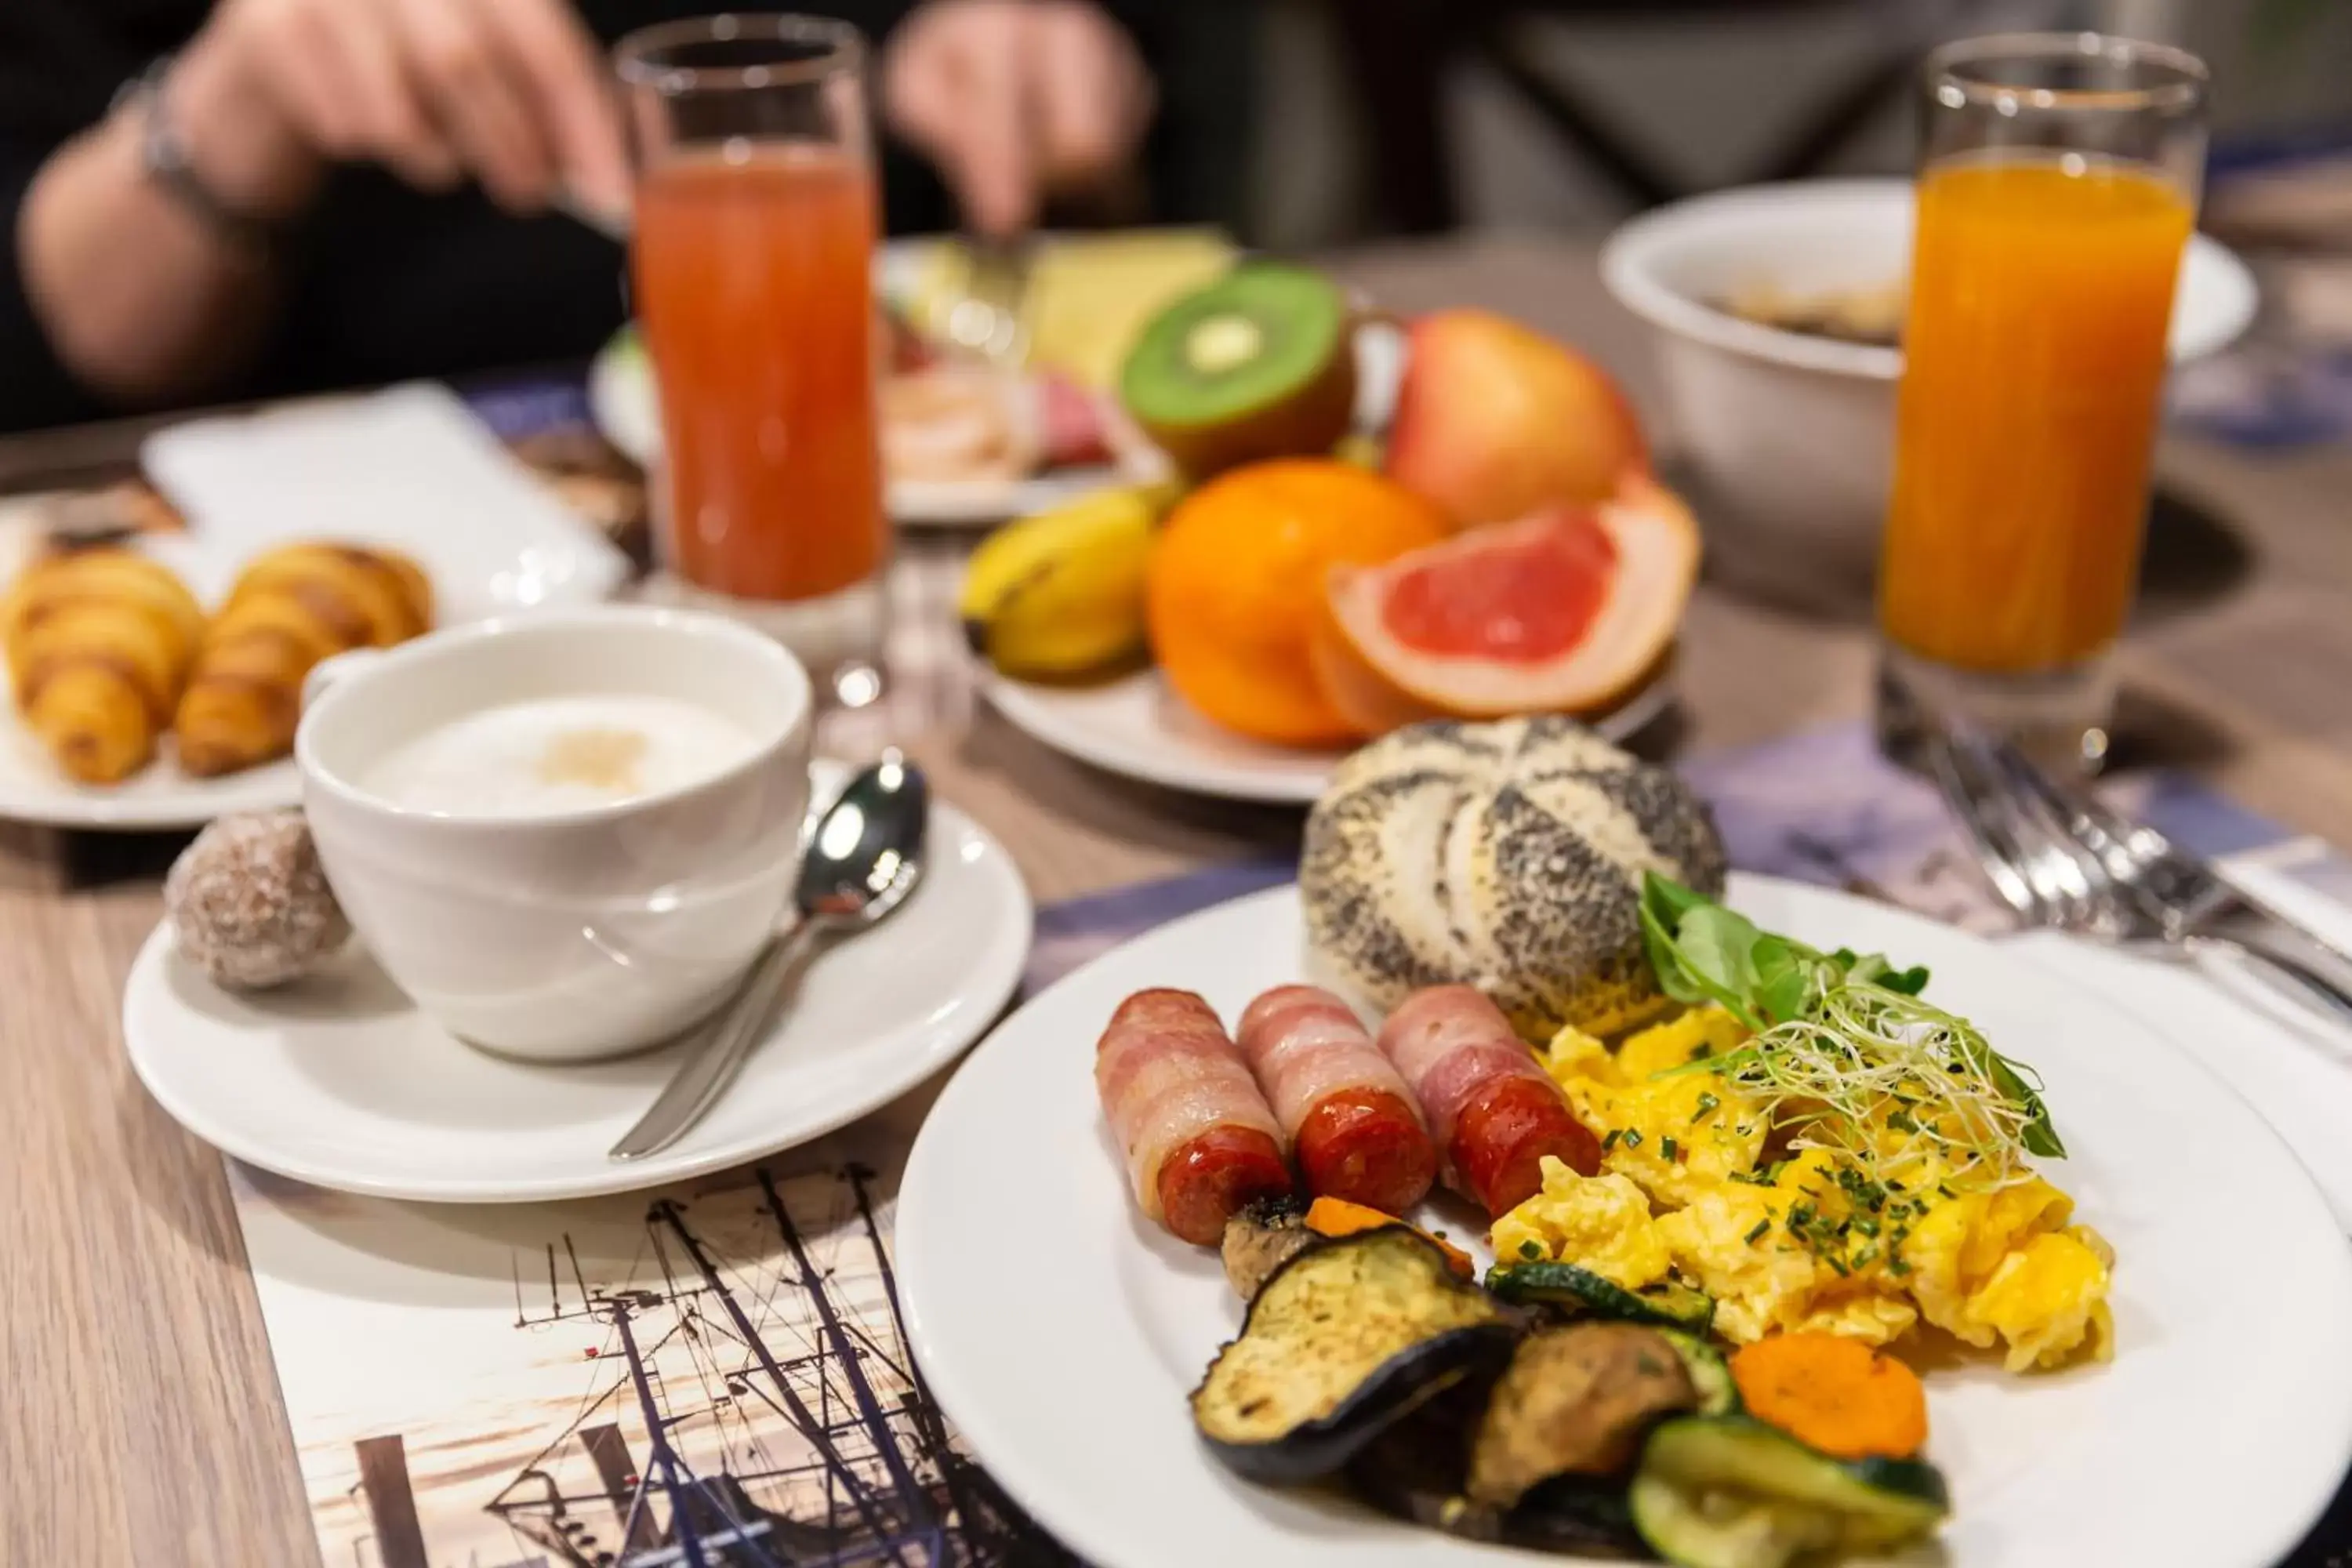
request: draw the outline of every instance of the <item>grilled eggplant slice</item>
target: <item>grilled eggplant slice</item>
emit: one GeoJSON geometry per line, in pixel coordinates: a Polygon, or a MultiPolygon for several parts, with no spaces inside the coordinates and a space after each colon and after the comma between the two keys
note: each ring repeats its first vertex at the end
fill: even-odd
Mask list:
{"type": "Polygon", "coordinates": [[[1504,1540],[1507,1544],[1566,1555],[1648,1558],[1651,1554],[1633,1522],[1622,1479],[1565,1475],[1549,1480],[1529,1490],[1504,1518],[1504,1540]]]}
{"type": "Polygon", "coordinates": [[[1507,1308],[1453,1273],[1441,1248],[1401,1225],[1325,1241],[1295,1255],[1268,1276],[1251,1302],[1241,1334],[1222,1349],[1191,1398],[1196,1427],[1221,1461],[1246,1479],[1282,1485],[1335,1474],[1394,1422],[1459,1384],[1489,1383],[1508,1360],[1517,1331],[1507,1308]]]}
{"type": "Polygon", "coordinates": [[[1588,1558],[1647,1558],[1649,1552],[1633,1525],[1622,1481],[1565,1476],[1538,1486],[1508,1510],[1473,1500],[1466,1493],[1467,1449],[1486,1401],[1483,1389],[1457,1385],[1384,1432],[1350,1464],[1347,1477],[1357,1494],[1383,1511],[1464,1539],[1588,1558]]]}
{"type": "Polygon", "coordinates": [[[1942,1474],[1923,1461],[1904,1459],[1844,1460],[1821,1453],[1785,1433],[1744,1415],[1682,1417],[1662,1424],[1651,1436],[1629,1493],[1633,1520],[1646,1543],[1677,1568],[1780,1568],[1804,1553],[1881,1552],[1929,1533],[1949,1510],[1942,1474]]]}
{"type": "Polygon", "coordinates": [[[1538,1484],[1562,1475],[1609,1476],[1629,1469],[1652,1426],[1665,1415],[1696,1410],[1700,1397],[1675,1347],[1655,1330],[1631,1323],[1591,1321],[1540,1330],[1521,1342],[1494,1390],[1472,1442],[1466,1489],[1472,1500],[1508,1510],[1538,1484]]]}
{"type": "Polygon", "coordinates": [[[1382,1432],[1349,1466],[1346,1476],[1356,1494],[1387,1513],[1467,1539],[1491,1542],[1502,1541],[1502,1510],[1472,1502],[1465,1493],[1468,1446],[1486,1403],[1486,1388],[1459,1384],[1433,1397],[1382,1432]]]}
{"type": "Polygon", "coordinates": [[[1244,1302],[1253,1300],[1268,1276],[1295,1255],[1324,1239],[1306,1226],[1306,1205],[1294,1196],[1268,1196],[1253,1201],[1227,1219],[1221,1243],[1221,1258],[1230,1284],[1244,1302]]]}
{"type": "Polygon", "coordinates": [[[1591,1317],[1654,1324],[1704,1335],[1711,1326],[1716,1303],[1703,1292],[1669,1280],[1633,1290],[1570,1262],[1548,1261],[1499,1265],[1488,1269],[1487,1289],[1516,1305],[1549,1305],[1571,1317],[1591,1317]]]}

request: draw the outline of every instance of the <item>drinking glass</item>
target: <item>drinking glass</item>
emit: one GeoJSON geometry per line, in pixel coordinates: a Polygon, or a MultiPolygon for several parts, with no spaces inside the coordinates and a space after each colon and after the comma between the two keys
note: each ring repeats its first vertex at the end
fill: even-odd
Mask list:
{"type": "Polygon", "coordinates": [[[801,656],[821,684],[854,705],[877,694],[890,531],[884,503],[876,409],[878,343],[871,279],[878,217],[860,33],[839,22],[790,15],[716,16],[649,27],[624,37],[614,50],[639,168],[630,250],[635,304],[658,388],[665,447],[653,490],[656,550],[675,595],[724,609],[772,632],[801,656]]]}
{"type": "Polygon", "coordinates": [[[2175,281],[2195,216],[2204,152],[2204,65],[2181,50],[2093,34],[1993,36],[1948,45],[1928,57],[1895,468],[1879,578],[1880,734],[1899,753],[1925,712],[1950,715],[2009,735],[2053,762],[2094,770],[2105,754],[2114,691],[2110,656],[2136,591],[2175,281]]]}

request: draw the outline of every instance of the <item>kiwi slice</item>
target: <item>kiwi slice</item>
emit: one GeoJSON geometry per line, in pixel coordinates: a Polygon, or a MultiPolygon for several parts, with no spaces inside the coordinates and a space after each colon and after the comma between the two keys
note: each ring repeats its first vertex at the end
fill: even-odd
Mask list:
{"type": "Polygon", "coordinates": [[[1130,416],[1189,477],[1196,480],[1246,462],[1270,458],[1327,454],[1349,428],[1356,393],[1350,318],[1346,300],[1333,280],[1307,268],[1253,261],[1168,306],[1147,324],[1126,360],[1120,377],[1120,398],[1130,416]]]}

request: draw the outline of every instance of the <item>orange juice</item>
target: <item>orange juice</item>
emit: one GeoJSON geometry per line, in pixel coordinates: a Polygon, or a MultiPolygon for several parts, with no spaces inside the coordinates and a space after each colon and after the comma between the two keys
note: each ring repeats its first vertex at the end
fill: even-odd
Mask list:
{"type": "Polygon", "coordinates": [[[1957,668],[2005,676],[2063,670],[2100,652],[2120,633],[2136,584],[2175,279],[2193,219],[2189,199],[2148,169],[2068,153],[1957,158],[1920,176],[1895,464],[1880,582],[1881,627],[1900,648],[1957,668]]]}
{"type": "Polygon", "coordinates": [[[834,594],[872,577],[888,552],[875,408],[877,346],[870,277],[877,219],[871,173],[862,162],[835,148],[793,144],[758,148],[746,159],[694,152],[659,162],[645,174],[637,197],[632,258],[635,300],[661,392],[668,492],[667,563],[690,584],[745,600],[797,601],[834,594]]]}

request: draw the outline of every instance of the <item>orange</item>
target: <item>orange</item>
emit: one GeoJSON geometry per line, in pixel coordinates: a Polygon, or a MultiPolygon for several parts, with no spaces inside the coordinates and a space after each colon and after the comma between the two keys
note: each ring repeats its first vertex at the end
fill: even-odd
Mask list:
{"type": "Polygon", "coordinates": [[[1194,492],[1172,510],[1154,545],[1148,574],[1149,620],[1154,652],[1170,683],[1189,704],[1214,721],[1255,739],[1303,747],[1345,742],[1360,734],[1325,697],[1311,666],[1309,647],[1330,567],[1376,564],[1448,536],[1450,525],[1436,507],[1379,475],[1339,461],[1301,458],[1263,462],[1233,470],[1194,492]]]}

